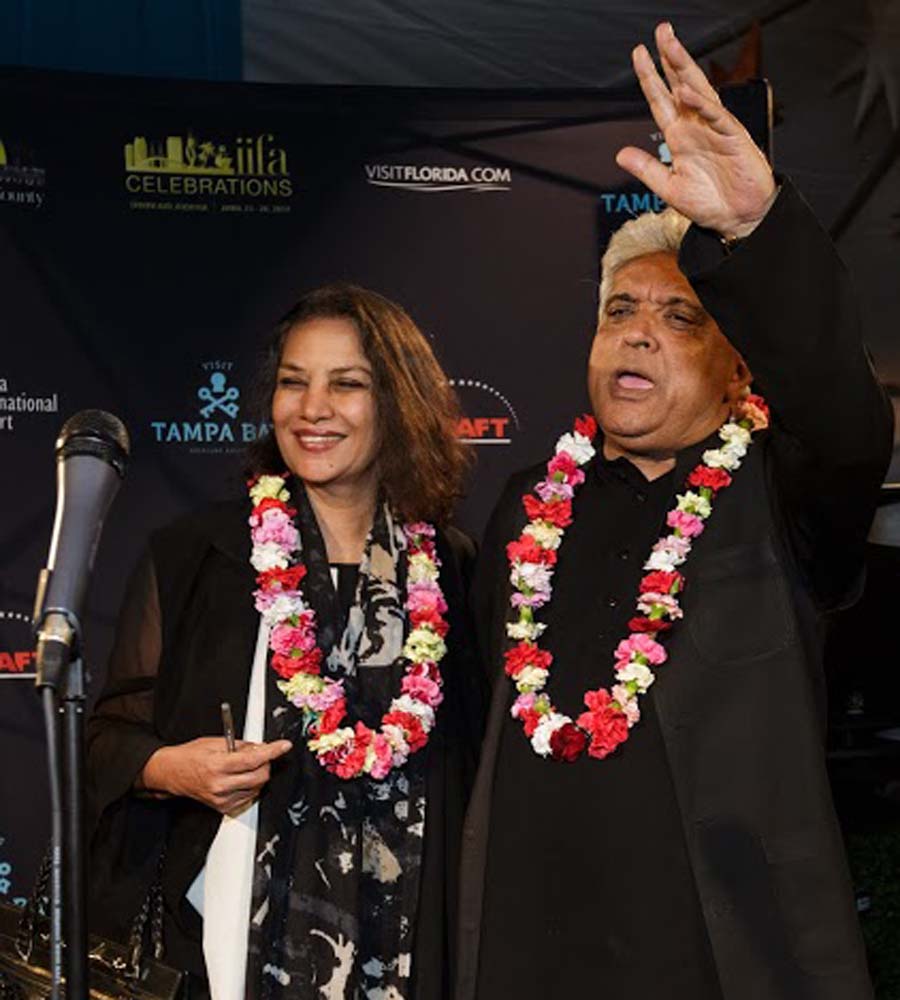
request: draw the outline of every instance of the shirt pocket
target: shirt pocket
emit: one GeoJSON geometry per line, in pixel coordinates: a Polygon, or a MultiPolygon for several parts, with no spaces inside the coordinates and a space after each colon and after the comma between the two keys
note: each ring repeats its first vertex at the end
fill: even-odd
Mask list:
{"type": "Polygon", "coordinates": [[[686,581],[684,607],[685,621],[693,643],[703,657],[713,662],[748,663],[769,657],[791,645],[796,640],[796,626],[787,583],[770,542],[766,541],[759,544],[742,544],[720,549],[696,564],[692,574],[689,562],[685,569],[686,581]]]}

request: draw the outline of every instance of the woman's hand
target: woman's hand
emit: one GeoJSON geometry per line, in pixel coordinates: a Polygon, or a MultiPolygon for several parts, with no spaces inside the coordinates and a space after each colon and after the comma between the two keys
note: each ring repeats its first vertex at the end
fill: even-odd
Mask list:
{"type": "Polygon", "coordinates": [[[633,66],[655,121],[662,132],[673,161],[669,168],[644,150],[629,146],[618,151],[616,162],[635,176],[668,204],[699,225],[714,230],[727,239],[747,236],[765,215],[774,200],[777,189],[769,163],[741,123],[723,107],[717,93],[666,22],[656,26],[656,44],[668,87],[660,76],[646,47],[640,44],[632,53],[633,66]]]}
{"type": "Polygon", "coordinates": [[[238,742],[233,752],[228,751],[223,737],[199,737],[183,744],[162,747],[153,753],[141,771],[141,782],[146,792],[191,797],[222,813],[231,813],[244,807],[254,800],[270,777],[270,762],[291,750],[292,742],[285,740],[263,743],[238,742]]]}

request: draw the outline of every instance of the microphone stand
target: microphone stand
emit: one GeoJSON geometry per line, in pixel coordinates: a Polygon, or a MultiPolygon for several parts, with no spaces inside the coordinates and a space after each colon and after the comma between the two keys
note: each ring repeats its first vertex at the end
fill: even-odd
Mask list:
{"type": "MultiPolygon", "coordinates": [[[[50,913],[51,917],[50,966],[52,1000],[60,998],[61,974],[64,970],[66,1000],[89,1000],[84,805],[84,716],[86,700],[83,661],[75,652],[80,631],[64,613],[50,609],[38,630],[38,675],[36,683],[44,699],[53,818],[50,913]]],[[[43,571],[36,605],[42,604],[46,582],[43,571]]]]}
{"type": "Polygon", "coordinates": [[[62,849],[64,902],[63,909],[63,923],[66,945],[64,954],[65,958],[66,1000],[89,1000],[86,874],[86,851],[84,817],[84,744],[85,690],[83,660],[78,657],[71,660],[65,679],[65,687],[61,697],[64,819],[62,849]]]}

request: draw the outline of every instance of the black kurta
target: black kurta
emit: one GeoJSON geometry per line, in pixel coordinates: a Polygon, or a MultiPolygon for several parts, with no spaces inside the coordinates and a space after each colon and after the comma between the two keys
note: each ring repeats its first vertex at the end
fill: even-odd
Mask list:
{"type": "MultiPolygon", "coordinates": [[[[871,990],[824,762],[824,691],[820,650],[826,613],[859,593],[865,537],[891,450],[891,413],[860,344],[854,301],[844,272],[827,238],[793,188],[786,182],[765,220],[729,257],[714,234],[690,228],[679,261],[700,300],[745,359],[774,413],[770,430],[759,435],[682,568],[688,584],[681,601],[685,616],[664,639],[669,656],[644,704],[649,710],[622,747],[604,761],[553,762],[536,756],[509,710],[516,691],[501,671],[510,593],[504,547],[526,523],[520,498],[541,477],[541,465],[512,478],[488,526],[475,590],[485,655],[496,680],[482,756],[464,832],[458,1000],[529,1000],[553,996],[614,996],[622,1000],[719,1000],[871,1000],[871,990]]],[[[680,452],[674,474],[641,491],[648,498],[635,504],[607,476],[622,463],[601,464],[602,476],[583,485],[560,555],[552,605],[538,616],[552,624],[544,645],[556,655],[551,696],[570,715],[579,710],[582,692],[612,680],[612,650],[633,610],[642,563],[702,446],[680,452]]]]}
{"type": "MultiPolygon", "coordinates": [[[[584,756],[572,764],[555,766],[537,758],[519,723],[504,725],[496,772],[484,913],[483,954],[490,957],[479,965],[478,997],[579,997],[586,981],[596,981],[619,1000],[652,996],[656,1000],[718,1000],[720,995],[688,857],[651,689],[641,700],[642,722],[621,750],[603,763],[584,756]],[[560,953],[579,955],[579,961],[559,962],[553,957],[560,953]]],[[[549,625],[541,644],[554,651],[553,698],[561,710],[577,716],[585,691],[611,684],[614,646],[627,634],[644,559],[660,533],[677,475],[674,471],[649,483],[626,459],[594,461],[575,499],[575,522],[567,531],[554,577],[554,594],[565,595],[538,617],[549,625]]],[[[533,483],[542,475],[539,467],[530,475],[533,483]]]]}
{"type": "MultiPolygon", "coordinates": [[[[250,564],[249,505],[244,501],[218,505],[189,516],[156,533],[126,593],[106,684],[88,726],[90,805],[96,826],[92,839],[91,876],[92,929],[123,941],[155,874],[161,846],[167,851],[162,868],[167,960],[203,979],[200,918],[184,895],[204,863],[221,816],[189,798],[151,799],[134,794],[134,780],[155,748],[221,732],[220,701],[231,701],[238,733],[243,729],[250,672],[259,619],[251,601],[255,575],[250,564]]],[[[471,650],[464,598],[472,553],[470,541],[453,530],[438,533],[442,586],[449,605],[450,647],[441,665],[445,699],[424,755],[428,820],[423,847],[412,966],[413,1000],[442,1000],[449,995],[454,941],[459,843],[463,812],[474,769],[483,715],[483,690],[471,650]]],[[[302,741],[291,753],[307,753],[302,741]]],[[[271,782],[280,780],[276,764],[271,782]]]]}

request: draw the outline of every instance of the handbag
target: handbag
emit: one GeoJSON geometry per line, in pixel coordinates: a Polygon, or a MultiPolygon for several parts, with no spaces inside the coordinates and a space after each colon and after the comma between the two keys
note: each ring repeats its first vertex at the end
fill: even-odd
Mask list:
{"type": "MultiPolygon", "coordinates": [[[[91,1000],[182,1000],[185,974],[162,963],[163,947],[163,900],[161,883],[157,874],[132,925],[127,945],[94,935],[89,936],[88,961],[91,1000]],[[145,943],[149,936],[153,958],[144,955],[145,943]]],[[[50,857],[48,853],[43,860],[33,891],[24,909],[0,902],[0,1000],[45,1000],[51,993],[49,942],[49,899],[50,857]]]]}

